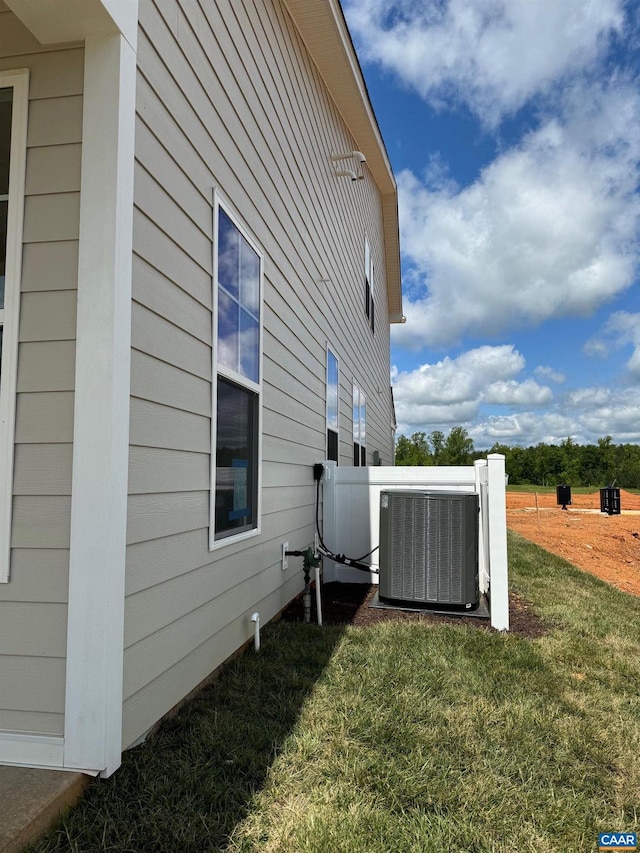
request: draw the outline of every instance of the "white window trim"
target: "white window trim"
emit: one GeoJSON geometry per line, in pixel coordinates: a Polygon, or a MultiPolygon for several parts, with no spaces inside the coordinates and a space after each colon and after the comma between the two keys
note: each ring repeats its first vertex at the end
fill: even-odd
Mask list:
{"type": "Polygon", "coordinates": [[[2,374],[0,384],[0,471],[5,472],[0,480],[0,583],[8,583],[10,575],[12,496],[17,378],[19,315],[26,159],[29,72],[25,69],[0,73],[0,87],[13,89],[9,192],[8,209],[4,308],[2,312],[3,330],[2,374]]]}
{"type": "Polygon", "coordinates": [[[214,187],[213,198],[213,235],[212,324],[212,406],[211,429],[210,482],[209,533],[209,550],[213,551],[256,536],[261,533],[262,510],[262,446],[263,392],[263,340],[264,318],[264,260],[265,254],[233,207],[218,189],[214,187]],[[236,534],[230,534],[221,539],[215,539],[216,454],[217,442],[217,382],[218,376],[228,379],[236,384],[253,392],[258,396],[257,490],[256,527],[236,534]],[[218,364],[217,350],[218,342],[217,330],[218,326],[218,214],[220,206],[260,258],[260,288],[259,305],[260,315],[259,338],[259,383],[254,382],[223,365],[218,364]]]}
{"type": "MultiPolygon", "coordinates": [[[[339,458],[340,424],[340,359],[327,341],[325,356],[325,370],[326,374],[325,381],[325,455],[328,460],[328,443],[327,436],[329,429],[337,435],[338,456],[339,458]],[[328,364],[329,352],[333,356],[336,362],[338,371],[337,392],[337,429],[329,424],[329,387],[328,364]]],[[[339,464],[338,459],[335,464],[339,464]]]]}

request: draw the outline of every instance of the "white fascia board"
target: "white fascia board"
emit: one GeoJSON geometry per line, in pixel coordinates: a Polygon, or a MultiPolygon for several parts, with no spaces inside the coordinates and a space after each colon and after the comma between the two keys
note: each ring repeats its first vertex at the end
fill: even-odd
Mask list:
{"type": "Polygon", "coordinates": [[[138,18],[138,0],[54,0],[6,0],[7,5],[38,40],[43,44],[56,44],[74,41],[83,41],[89,37],[121,34],[135,50],[136,45],[138,18]]]}
{"type": "Polygon", "coordinates": [[[121,35],[86,39],[85,49],[82,170],[80,216],[77,327],[66,688],[64,767],[112,774],[121,761],[122,688],[129,423],[132,246],[136,68],[136,53],[121,35]]]}

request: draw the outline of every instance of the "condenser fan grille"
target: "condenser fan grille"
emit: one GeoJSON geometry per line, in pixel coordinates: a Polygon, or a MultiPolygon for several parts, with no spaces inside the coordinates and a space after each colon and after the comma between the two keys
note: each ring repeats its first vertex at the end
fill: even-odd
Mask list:
{"type": "Polygon", "coordinates": [[[476,494],[458,493],[383,492],[381,499],[381,515],[380,596],[399,601],[454,605],[474,606],[478,604],[477,579],[477,531],[478,499],[476,494]]]}

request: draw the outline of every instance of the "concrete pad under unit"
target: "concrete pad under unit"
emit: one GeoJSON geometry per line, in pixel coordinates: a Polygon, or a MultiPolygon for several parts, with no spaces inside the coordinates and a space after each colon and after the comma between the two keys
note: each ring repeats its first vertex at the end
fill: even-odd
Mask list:
{"type": "Polygon", "coordinates": [[[0,766],[0,801],[2,805],[0,821],[0,853],[18,853],[50,828],[59,815],[75,804],[80,798],[91,781],[90,777],[78,772],[74,772],[6,766],[0,766]]]}

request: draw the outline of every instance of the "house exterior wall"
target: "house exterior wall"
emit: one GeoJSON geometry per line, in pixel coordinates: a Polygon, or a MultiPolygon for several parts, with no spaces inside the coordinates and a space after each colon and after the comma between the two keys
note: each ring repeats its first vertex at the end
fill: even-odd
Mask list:
{"type": "Polygon", "coordinates": [[[0,1],[0,70],[28,68],[30,72],[26,176],[14,466],[11,577],[0,589],[0,730],[58,735],[63,733],[74,389],[77,262],[82,121],[83,49],[43,49],[11,12],[0,1]]]}
{"type": "Polygon", "coordinates": [[[340,463],[352,465],[352,381],[365,392],[367,400],[367,461],[378,449],[383,464],[393,463],[389,382],[389,331],[385,287],[381,199],[369,172],[357,183],[336,176],[330,155],[357,148],[280,0],[222,0],[202,5],[180,0],[141,0],[138,59],[133,281],[130,465],[125,627],[123,747],[133,742],[252,635],[251,613],[258,609],[264,624],[303,587],[300,560],[290,559],[287,572],[280,571],[281,542],[300,549],[314,540],[315,494],[311,465],[326,458],[326,349],[328,344],[340,360],[340,463]],[[220,191],[264,253],[262,468],[262,516],[260,535],[208,551],[211,432],[213,189],[220,191]],[[364,236],[370,243],[376,274],[376,331],[372,332],[364,310],[364,236]]]}

